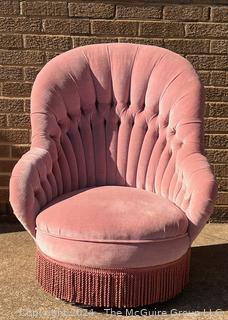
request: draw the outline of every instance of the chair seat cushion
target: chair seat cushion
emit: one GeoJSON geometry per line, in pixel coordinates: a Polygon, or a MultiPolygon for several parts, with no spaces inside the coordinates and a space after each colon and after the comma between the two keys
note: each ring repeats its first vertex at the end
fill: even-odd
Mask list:
{"type": "Polygon", "coordinates": [[[188,248],[184,246],[190,242],[187,235],[188,221],[184,212],[168,200],[154,193],[136,188],[115,186],[103,186],[84,189],[64,195],[54,201],[38,215],[36,220],[37,230],[36,237],[37,243],[41,250],[52,258],[64,262],[90,266],[113,267],[133,267],[154,265],[178,259],[188,248]],[[166,255],[162,258],[161,254],[165,250],[166,255]]]}

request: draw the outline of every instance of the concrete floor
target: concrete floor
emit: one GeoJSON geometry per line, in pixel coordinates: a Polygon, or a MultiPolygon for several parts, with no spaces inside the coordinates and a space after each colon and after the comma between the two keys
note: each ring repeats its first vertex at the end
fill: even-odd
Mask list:
{"type": "Polygon", "coordinates": [[[72,305],[56,299],[50,295],[45,293],[37,284],[35,278],[35,265],[34,244],[29,235],[18,226],[9,226],[5,225],[0,227],[0,319],[8,320],[23,319],[63,319],[67,320],[74,319],[114,319],[128,315],[127,320],[137,319],[141,318],[140,314],[145,315],[149,318],[154,314],[158,320],[169,319],[169,320],[178,319],[210,319],[223,320],[228,319],[228,224],[208,224],[194,243],[192,252],[190,282],[182,293],[174,299],[166,303],[154,305],[143,309],[113,310],[108,310],[98,309],[94,310],[72,305]],[[157,315],[163,311],[163,315],[157,315]],[[128,312],[134,314],[129,316],[128,312]]]}

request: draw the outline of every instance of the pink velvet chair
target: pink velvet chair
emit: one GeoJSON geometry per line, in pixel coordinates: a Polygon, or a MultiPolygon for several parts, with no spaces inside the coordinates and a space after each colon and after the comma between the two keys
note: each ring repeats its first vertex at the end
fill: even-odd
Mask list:
{"type": "Polygon", "coordinates": [[[203,150],[202,141],[203,130],[202,119],[203,91],[198,76],[189,62],[179,55],[159,47],[129,44],[101,44],[77,48],[64,53],[50,61],[37,76],[33,88],[31,98],[32,143],[30,151],[23,156],[14,168],[10,183],[10,200],[15,214],[34,239],[37,247],[37,278],[42,287],[53,295],[65,300],[94,306],[131,307],[165,301],[180,293],[188,280],[189,270],[190,246],[209,218],[212,211],[216,190],[215,180],[206,158],[202,154],[203,150]]]}

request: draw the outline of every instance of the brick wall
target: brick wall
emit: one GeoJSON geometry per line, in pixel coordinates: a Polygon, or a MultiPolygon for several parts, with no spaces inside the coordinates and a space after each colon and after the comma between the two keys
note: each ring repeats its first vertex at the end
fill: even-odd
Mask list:
{"type": "Polygon", "coordinates": [[[215,211],[212,220],[217,221],[226,221],[228,216],[228,153],[227,149],[228,143],[228,98],[227,89],[228,79],[227,75],[228,59],[228,8],[226,0],[180,1],[167,0],[163,2],[147,1],[87,1],[81,2],[72,0],[46,1],[37,1],[1,0],[0,7],[0,150],[0,221],[11,220],[12,215],[8,200],[8,184],[11,170],[21,155],[28,150],[30,141],[29,98],[32,84],[38,71],[49,60],[59,53],[75,47],[87,44],[105,42],[131,42],[156,45],[165,47],[183,55],[193,64],[198,71],[206,87],[205,133],[205,142],[208,158],[213,167],[218,180],[219,190],[215,211]]]}

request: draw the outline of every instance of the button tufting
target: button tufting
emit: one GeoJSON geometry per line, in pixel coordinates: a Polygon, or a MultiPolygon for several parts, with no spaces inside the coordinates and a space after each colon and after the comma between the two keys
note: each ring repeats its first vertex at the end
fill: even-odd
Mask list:
{"type": "Polygon", "coordinates": [[[175,135],[176,133],[176,129],[174,128],[172,128],[170,132],[171,135],[175,135]]]}
{"type": "Polygon", "coordinates": [[[164,128],[168,126],[168,120],[165,120],[163,124],[163,126],[164,128]]]}
{"type": "Polygon", "coordinates": [[[47,179],[49,180],[51,178],[52,174],[53,173],[49,172],[47,174],[47,179]]]}

